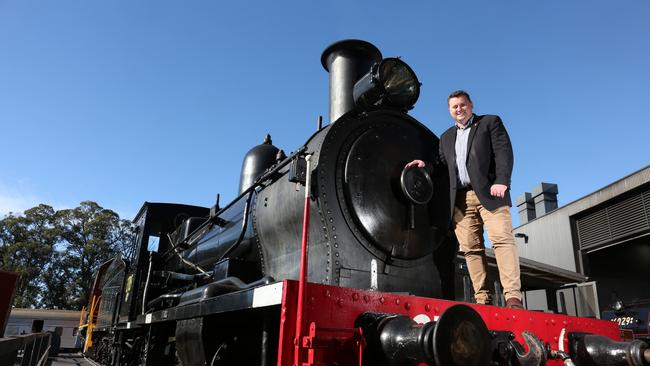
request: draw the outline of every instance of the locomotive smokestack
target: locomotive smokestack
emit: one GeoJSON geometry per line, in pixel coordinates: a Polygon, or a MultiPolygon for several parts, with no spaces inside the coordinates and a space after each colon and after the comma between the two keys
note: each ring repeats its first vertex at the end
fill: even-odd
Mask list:
{"type": "Polygon", "coordinates": [[[323,51],[321,58],[321,62],[323,66],[330,74],[329,99],[330,97],[330,123],[334,122],[344,114],[354,108],[353,91],[354,84],[363,76],[370,71],[370,69],[373,64],[382,60],[382,54],[375,46],[368,42],[359,40],[342,40],[331,45],[323,51]]]}

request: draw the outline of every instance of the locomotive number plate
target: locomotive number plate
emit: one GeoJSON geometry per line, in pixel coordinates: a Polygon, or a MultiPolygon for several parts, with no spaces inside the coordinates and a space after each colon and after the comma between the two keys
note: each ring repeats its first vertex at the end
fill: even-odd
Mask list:
{"type": "Polygon", "coordinates": [[[613,317],[612,321],[617,323],[620,327],[632,326],[636,324],[637,323],[637,319],[633,316],[621,316],[617,317],[613,317]]]}

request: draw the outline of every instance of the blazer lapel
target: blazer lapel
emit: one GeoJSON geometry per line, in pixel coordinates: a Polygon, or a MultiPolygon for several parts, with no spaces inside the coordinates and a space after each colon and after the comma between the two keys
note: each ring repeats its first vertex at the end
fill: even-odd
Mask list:
{"type": "Polygon", "coordinates": [[[476,115],[474,115],[474,121],[471,127],[468,139],[467,151],[466,160],[469,158],[469,154],[471,150],[473,140],[477,130],[480,122],[480,118],[476,115]]]}
{"type": "Polygon", "coordinates": [[[450,163],[455,164],[456,160],[456,152],[455,145],[457,134],[457,129],[455,125],[452,128],[449,138],[450,142],[451,143],[445,144],[450,147],[448,152],[451,157],[450,163]]]}

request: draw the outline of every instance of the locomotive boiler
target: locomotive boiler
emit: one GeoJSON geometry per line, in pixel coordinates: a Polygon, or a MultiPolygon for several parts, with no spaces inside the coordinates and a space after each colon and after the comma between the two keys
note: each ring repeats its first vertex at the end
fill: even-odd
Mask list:
{"type": "Polygon", "coordinates": [[[211,207],[146,202],[134,220],[137,227],[134,259],[115,258],[101,266],[94,283],[85,351],[107,365],[249,365],[399,365],[418,364],[457,365],[509,364],[542,365],[554,357],[559,363],[570,346],[592,358],[590,349],[596,343],[603,352],[627,352],[643,363],[645,344],[618,344],[615,328],[598,320],[571,323],[570,317],[557,318],[575,338],[564,353],[545,343],[556,334],[547,329],[551,316],[536,315],[541,325],[516,324],[509,320],[523,315],[520,310],[498,309],[509,317],[506,324],[493,323],[494,307],[439,301],[445,282],[436,265],[454,259],[443,255],[450,221],[446,169],[436,169],[437,136],[407,113],[418,100],[420,84],[413,70],[399,58],[384,58],[376,47],[364,41],[350,40],[335,43],[322,52],[321,63],[330,74],[330,123],[319,128],[305,143],[287,156],[267,139],[245,154],[237,198],[222,207],[219,200],[211,207]],[[428,169],[404,169],[406,163],[416,158],[429,161],[428,169]],[[302,238],[308,238],[308,251],[303,250],[302,238]],[[302,260],[306,270],[306,278],[300,277],[302,260]],[[531,333],[539,326],[541,335],[531,333]],[[595,332],[599,339],[587,337],[595,332]]]}

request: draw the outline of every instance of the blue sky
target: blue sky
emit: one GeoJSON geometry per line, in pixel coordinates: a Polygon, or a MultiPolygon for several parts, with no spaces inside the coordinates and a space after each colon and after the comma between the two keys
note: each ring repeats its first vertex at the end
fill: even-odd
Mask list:
{"type": "Polygon", "coordinates": [[[0,0],[0,216],[44,203],[60,208],[73,207],[83,200],[93,200],[131,219],[144,201],[173,202],[210,206],[219,192],[224,204],[236,195],[242,156],[269,132],[276,146],[288,152],[296,149],[314,132],[318,115],[328,116],[328,76],[319,63],[322,49],[340,39],[357,38],[372,42],[387,56],[400,56],[413,67],[423,84],[420,100],[411,113],[439,136],[452,122],[446,110],[446,95],[459,87],[471,92],[477,114],[501,114],[516,149],[512,189],[515,198],[542,181],[558,183],[561,206],[648,165],[650,129],[645,110],[650,100],[649,0],[599,1],[401,1],[134,1],[34,1],[0,0]]]}

